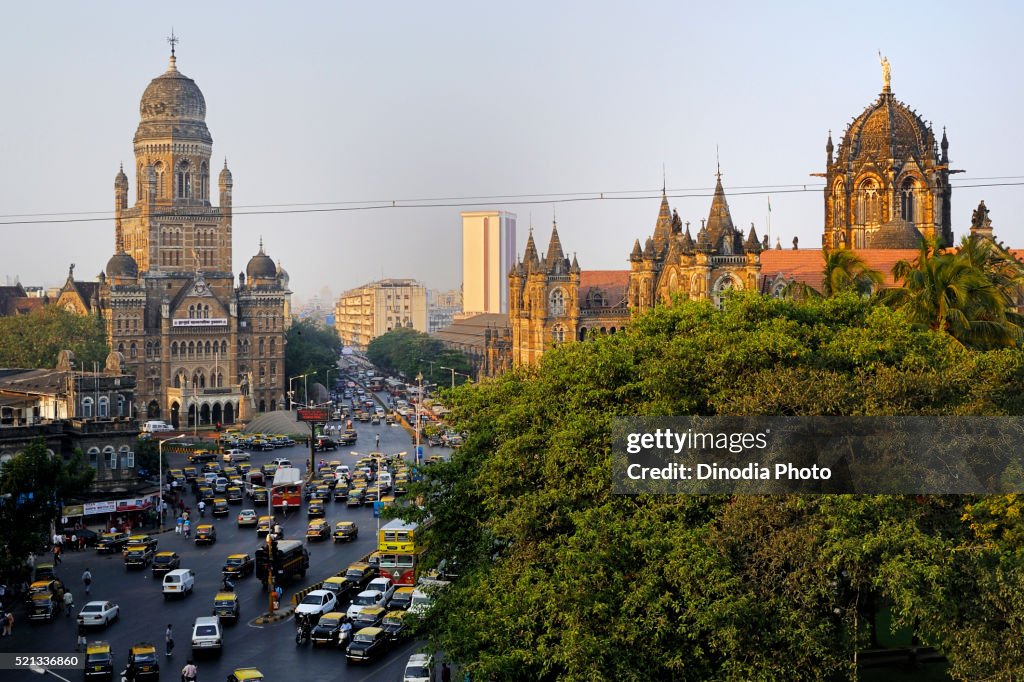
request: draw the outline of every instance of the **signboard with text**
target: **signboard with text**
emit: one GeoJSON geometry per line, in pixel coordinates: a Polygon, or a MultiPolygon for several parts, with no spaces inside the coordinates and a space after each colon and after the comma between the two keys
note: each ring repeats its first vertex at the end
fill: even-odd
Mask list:
{"type": "Polygon", "coordinates": [[[304,422],[327,422],[330,418],[329,410],[325,408],[301,408],[297,410],[297,420],[304,422]]]}
{"type": "Polygon", "coordinates": [[[227,318],[181,318],[172,320],[172,327],[198,327],[225,326],[229,323],[227,318]]]}

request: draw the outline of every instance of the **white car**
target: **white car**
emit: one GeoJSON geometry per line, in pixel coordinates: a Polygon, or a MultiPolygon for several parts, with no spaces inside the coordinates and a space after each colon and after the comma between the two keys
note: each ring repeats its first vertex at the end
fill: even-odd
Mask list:
{"type": "Polygon", "coordinates": [[[376,606],[385,606],[386,600],[383,593],[377,590],[367,590],[361,592],[354,597],[346,612],[348,618],[353,619],[365,608],[376,606]]]}
{"type": "Polygon", "coordinates": [[[251,461],[251,454],[240,449],[229,449],[224,454],[222,458],[224,462],[236,462],[251,461]]]}
{"type": "Polygon", "coordinates": [[[222,632],[221,625],[218,617],[214,616],[212,617],[197,617],[195,620],[192,633],[191,643],[193,654],[199,651],[217,651],[219,654],[223,647],[222,632]]]}
{"type": "Polygon", "coordinates": [[[278,468],[282,468],[291,467],[292,465],[289,459],[285,458],[274,458],[271,463],[276,465],[278,468]]]}
{"type": "Polygon", "coordinates": [[[423,591],[419,590],[415,590],[413,593],[412,602],[408,610],[409,613],[416,614],[423,614],[430,610],[432,603],[430,595],[423,591]]]}
{"type": "Polygon", "coordinates": [[[392,597],[396,589],[395,583],[389,577],[379,577],[370,581],[366,587],[366,591],[377,591],[384,594],[384,600],[387,601],[392,597]]]}
{"type": "Polygon", "coordinates": [[[295,608],[295,615],[312,616],[314,620],[318,620],[321,615],[335,610],[337,600],[333,591],[320,589],[309,592],[295,608]]]}
{"type": "Polygon", "coordinates": [[[169,572],[165,575],[162,584],[162,591],[165,599],[169,599],[172,595],[184,596],[190,594],[194,588],[195,574],[191,569],[177,569],[169,572]]]}
{"type": "Polygon", "coordinates": [[[119,617],[119,609],[118,605],[108,601],[90,601],[83,606],[78,616],[78,623],[88,626],[106,626],[119,617]]]}
{"type": "Polygon", "coordinates": [[[427,654],[418,653],[411,655],[405,667],[402,682],[434,682],[435,680],[433,656],[427,654]]]}

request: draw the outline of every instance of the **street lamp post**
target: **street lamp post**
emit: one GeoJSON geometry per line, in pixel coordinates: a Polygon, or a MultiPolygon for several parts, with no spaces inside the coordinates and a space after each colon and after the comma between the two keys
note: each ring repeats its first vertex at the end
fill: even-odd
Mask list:
{"type": "Polygon", "coordinates": [[[294,392],[292,388],[292,383],[294,380],[302,378],[303,380],[308,374],[301,375],[296,376],[289,379],[289,398],[292,408],[294,405],[294,392]]]}
{"type": "Polygon", "coordinates": [[[418,467],[421,463],[421,456],[420,427],[420,409],[423,399],[423,393],[422,384],[423,376],[420,371],[416,377],[418,383],[419,389],[414,415],[415,423],[416,445],[416,450],[415,459],[418,467]]]}
{"type": "Polygon", "coordinates": [[[158,510],[158,514],[160,521],[160,532],[162,533],[164,529],[163,506],[163,494],[164,490],[163,485],[162,448],[164,443],[173,440],[183,437],[184,434],[179,434],[176,436],[158,441],[158,457],[159,479],[159,493],[160,509],[158,510]]]}
{"type": "Polygon", "coordinates": [[[455,376],[458,372],[452,368],[441,366],[440,369],[452,372],[451,373],[451,388],[454,389],[455,387],[455,376]]]}
{"type": "Polygon", "coordinates": [[[71,681],[47,668],[41,666],[37,666],[33,665],[29,669],[33,672],[44,675],[48,673],[48,674],[52,675],[65,682],[71,682],[71,681]]]}

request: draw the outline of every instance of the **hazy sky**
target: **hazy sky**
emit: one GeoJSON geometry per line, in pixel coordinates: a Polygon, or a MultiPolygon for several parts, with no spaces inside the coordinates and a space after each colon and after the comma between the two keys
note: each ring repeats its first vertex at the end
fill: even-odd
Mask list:
{"type": "MultiPolygon", "coordinates": [[[[708,213],[717,152],[735,223],[765,232],[768,199],[750,186],[819,187],[829,128],[837,147],[845,126],[881,92],[878,49],[892,62],[892,91],[936,128],[947,127],[957,186],[1020,182],[1016,166],[1022,92],[1018,70],[1024,59],[1022,9],[1013,3],[886,3],[642,2],[175,3],[20,3],[5,7],[0,36],[4,99],[0,140],[0,222],[15,214],[96,212],[91,218],[112,216],[114,178],[120,161],[131,167],[139,99],[148,82],[166,70],[171,26],[179,37],[178,69],[196,81],[206,98],[216,164],[227,156],[234,178],[234,271],[242,271],[262,235],[269,256],[281,260],[298,295],[312,294],[326,284],[336,293],[380,276],[417,277],[433,288],[460,286],[461,211],[496,207],[518,213],[522,251],[531,217],[543,251],[555,210],[565,251],[576,252],[583,269],[624,269],[634,239],[650,236],[657,214],[664,163],[672,206],[695,225],[708,213]],[[246,207],[271,204],[312,204],[513,195],[637,192],[648,198],[524,204],[487,200],[467,206],[245,215],[246,207]]],[[[96,275],[113,252],[113,220],[0,226],[0,279],[17,275],[24,284],[60,285],[72,261],[81,279],[96,275]]],[[[998,238],[1024,247],[1024,187],[1013,185],[954,189],[953,231],[964,234],[978,200],[986,199],[998,238]]],[[[823,212],[821,191],[771,191],[772,241],[819,247],[823,212]]]]}

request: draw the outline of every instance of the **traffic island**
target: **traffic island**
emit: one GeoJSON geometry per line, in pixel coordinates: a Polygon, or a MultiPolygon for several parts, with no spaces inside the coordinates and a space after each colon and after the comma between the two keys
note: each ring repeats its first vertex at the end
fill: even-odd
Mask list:
{"type": "Polygon", "coordinates": [[[276,623],[286,619],[292,616],[295,607],[287,607],[271,612],[266,612],[252,621],[253,624],[258,625],[263,625],[276,623]]]}

